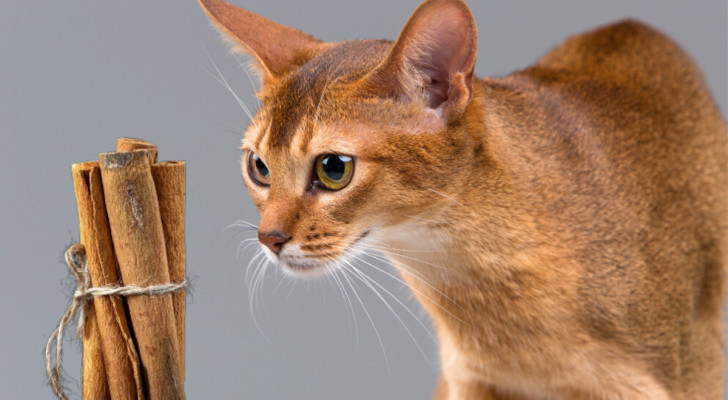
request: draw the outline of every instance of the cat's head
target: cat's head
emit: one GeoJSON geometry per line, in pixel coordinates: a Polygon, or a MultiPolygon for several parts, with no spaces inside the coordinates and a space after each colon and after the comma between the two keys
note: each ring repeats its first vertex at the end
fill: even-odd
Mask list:
{"type": "Polygon", "coordinates": [[[466,110],[473,96],[473,72],[476,50],[476,31],[472,15],[465,4],[458,0],[428,0],[417,8],[395,42],[383,40],[357,40],[329,43],[218,0],[200,0],[201,5],[216,26],[237,48],[252,56],[263,83],[258,95],[262,105],[244,136],[242,148],[242,171],[247,188],[261,215],[258,231],[259,239],[268,256],[283,266],[286,271],[301,275],[317,273],[360,252],[366,244],[377,243],[401,227],[421,223],[435,210],[452,204],[453,199],[447,194],[466,184],[474,152],[480,151],[466,130],[466,110]]]}

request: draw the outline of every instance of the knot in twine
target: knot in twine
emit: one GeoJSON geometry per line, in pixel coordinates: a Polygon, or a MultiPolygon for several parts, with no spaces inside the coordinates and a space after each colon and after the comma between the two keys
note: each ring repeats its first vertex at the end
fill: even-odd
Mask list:
{"type": "Polygon", "coordinates": [[[92,287],[84,245],[78,244],[72,244],[65,253],[65,260],[68,267],[75,277],[77,285],[71,303],[65,312],[58,326],[51,335],[47,343],[45,353],[47,374],[51,387],[58,398],[64,400],[68,399],[63,390],[61,379],[61,368],[63,333],[65,328],[73,319],[76,313],[80,309],[76,330],[77,336],[82,339],[84,335],[85,311],[85,304],[95,297],[116,295],[123,296],[136,296],[140,295],[157,296],[186,290],[189,285],[186,279],[181,282],[155,285],[144,287],[133,285],[122,286],[116,285],[111,285],[99,287],[92,287]],[[51,357],[53,342],[56,346],[55,366],[51,357]]]}

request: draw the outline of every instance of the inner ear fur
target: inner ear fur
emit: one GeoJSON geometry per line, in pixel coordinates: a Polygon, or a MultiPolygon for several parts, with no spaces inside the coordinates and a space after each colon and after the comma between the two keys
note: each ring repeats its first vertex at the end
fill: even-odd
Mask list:
{"type": "Polygon", "coordinates": [[[477,33],[473,16],[465,3],[460,0],[426,0],[414,11],[398,37],[386,59],[361,82],[366,91],[385,96],[392,96],[404,101],[415,101],[424,103],[427,107],[436,111],[441,118],[447,119],[454,114],[464,111],[472,95],[473,73],[477,48],[477,33]]]}
{"type": "Polygon", "coordinates": [[[269,83],[304,63],[323,48],[326,44],[310,35],[293,28],[279,24],[247,10],[235,6],[221,0],[198,0],[201,7],[221,33],[237,45],[236,49],[253,56],[260,71],[264,85],[269,83]]]}

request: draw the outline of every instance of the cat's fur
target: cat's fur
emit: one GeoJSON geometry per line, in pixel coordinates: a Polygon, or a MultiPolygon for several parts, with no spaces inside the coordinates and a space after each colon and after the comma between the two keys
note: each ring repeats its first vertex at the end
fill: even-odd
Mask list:
{"type": "Polygon", "coordinates": [[[343,263],[373,239],[400,250],[387,253],[432,317],[440,339],[442,376],[437,399],[722,399],[724,370],[722,309],[727,257],[728,191],[726,126],[696,65],[673,41],[639,22],[626,21],[573,37],[544,56],[533,66],[501,79],[474,79],[476,29],[468,7],[459,0],[427,0],[415,11],[396,42],[363,39],[329,44],[218,0],[199,0],[217,27],[256,59],[262,79],[261,108],[247,132],[242,147],[258,154],[271,170],[270,188],[254,184],[243,167],[247,187],[261,214],[260,235],[274,232],[287,239],[278,256],[265,249],[283,268],[297,275],[314,274],[333,259],[343,263]],[[351,155],[356,161],[352,182],[341,191],[326,191],[310,185],[315,158],[327,153],[351,155]]]}

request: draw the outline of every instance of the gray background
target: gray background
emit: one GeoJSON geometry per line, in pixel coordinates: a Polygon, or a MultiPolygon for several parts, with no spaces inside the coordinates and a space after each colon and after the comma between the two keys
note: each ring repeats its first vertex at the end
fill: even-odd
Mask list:
{"type": "MultiPolygon", "coordinates": [[[[394,300],[384,295],[406,324],[425,355],[377,297],[362,286],[358,291],[378,330],[388,359],[386,363],[376,333],[354,297],[356,328],[339,291],[326,280],[311,283],[286,281],[271,270],[254,307],[259,330],[252,321],[244,273],[251,252],[236,256],[237,243],[253,234],[224,228],[240,218],[256,223],[259,219],[244,189],[238,167],[240,134],[247,121],[234,98],[205,71],[214,71],[205,49],[246,104],[253,109],[256,105],[249,81],[208,24],[207,19],[194,1],[58,1],[52,2],[3,0],[0,6],[0,188],[0,360],[0,397],[8,399],[52,398],[45,381],[42,348],[66,306],[72,289],[65,267],[60,263],[62,251],[79,233],[69,165],[112,150],[117,136],[145,137],[159,145],[161,158],[188,161],[187,223],[188,271],[195,279],[194,295],[187,308],[187,394],[190,399],[428,399],[437,376],[437,346],[417,321],[394,300]]],[[[525,66],[569,35],[626,16],[639,17],[666,32],[684,46],[700,63],[725,116],[726,108],[726,1],[639,1],[470,1],[480,33],[476,73],[481,76],[501,75],[525,66]]],[[[249,9],[329,41],[373,37],[394,38],[419,1],[331,0],[308,1],[252,0],[244,2],[249,9]]],[[[368,272],[403,301],[428,324],[403,287],[381,273],[368,272]]],[[[71,377],[79,376],[78,340],[67,342],[66,370],[71,377]]]]}

